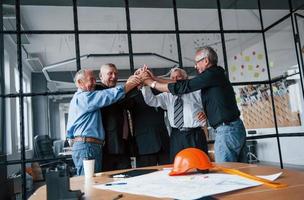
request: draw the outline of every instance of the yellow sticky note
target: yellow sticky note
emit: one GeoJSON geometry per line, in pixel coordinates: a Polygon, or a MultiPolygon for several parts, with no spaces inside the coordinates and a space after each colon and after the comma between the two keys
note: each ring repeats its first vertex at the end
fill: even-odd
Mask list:
{"type": "Polygon", "coordinates": [[[264,54],[258,54],[257,57],[257,59],[262,60],[264,56],[262,55],[264,54]]]}
{"type": "Polygon", "coordinates": [[[231,66],[231,71],[234,72],[237,70],[237,67],[234,65],[231,66]]]}
{"type": "Polygon", "coordinates": [[[241,98],[240,97],[236,97],[237,104],[238,103],[242,102],[241,101],[241,98]]]}
{"type": "Polygon", "coordinates": [[[244,60],[247,62],[249,62],[251,60],[250,57],[251,56],[245,56],[244,60]]]}

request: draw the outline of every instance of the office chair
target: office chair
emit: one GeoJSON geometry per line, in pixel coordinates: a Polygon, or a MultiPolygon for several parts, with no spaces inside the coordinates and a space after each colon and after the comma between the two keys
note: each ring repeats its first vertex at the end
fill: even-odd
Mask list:
{"type": "Polygon", "coordinates": [[[57,157],[61,151],[62,153],[64,145],[64,140],[55,140],[53,143],[54,148],[54,152],[57,157]]]}
{"type": "MultiPolygon", "coordinates": [[[[257,141],[255,140],[248,140],[250,141],[246,141],[247,151],[247,155],[248,163],[252,164],[254,163],[258,163],[259,161],[257,155],[256,146],[257,148],[257,141]]],[[[256,134],[256,131],[248,131],[249,136],[250,135],[252,135],[256,134]]]]}
{"type": "Polygon", "coordinates": [[[52,142],[49,136],[47,135],[38,135],[34,137],[34,148],[35,156],[40,159],[46,159],[55,158],[55,155],[53,149],[52,142]]]}
{"type": "Polygon", "coordinates": [[[47,168],[54,168],[58,165],[65,163],[70,167],[70,174],[71,176],[75,175],[76,170],[72,161],[71,156],[56,156],[53,149],[52,141],[48,135],[38,135],[34,137],[34,147],[35,157],[39,159],[47,159],[58,158],[62,158],[61,160],[40,162],[39,165],[41,167],[43,174],[43,178],[44,176],[47,168]]]}

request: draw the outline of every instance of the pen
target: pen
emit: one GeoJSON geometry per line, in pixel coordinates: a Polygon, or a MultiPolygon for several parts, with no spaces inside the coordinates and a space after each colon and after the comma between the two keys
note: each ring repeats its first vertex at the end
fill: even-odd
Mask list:
{"type": "Polygon", "coordinates": [[[105,186],[109,186],[118,185],[124,185],[128,183],[124,182],[120,182],[118,183],[109,183],[105,184],[105,186]]]}
{"type": "Polygon", "coordinates": [[[123,194],[119,194],[119,195],[112,199],[113,200],[117,200],[123,197],[123,194]]]}
{"type": "Polygon", "coordinates": [[[119,174],[117,175],[113,175],[112,178],[126,178],[128,176],[123,174],[119,174]]]}

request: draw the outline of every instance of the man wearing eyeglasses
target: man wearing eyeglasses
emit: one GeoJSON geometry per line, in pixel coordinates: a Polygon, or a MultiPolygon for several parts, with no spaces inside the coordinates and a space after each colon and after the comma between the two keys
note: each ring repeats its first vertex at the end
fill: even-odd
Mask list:
{"type": "Polygon", "coordinates": [[[211,126],[215,129],[216,133],[215,142],[215,162],[246,162],[246,149],[245,145],[246,139],[246,132],[242,120],[239,118],[240,112],[237,105],[233,88],[225,73],[225,70],[221,67],[217,65],[218,57],[215,51],[211,47],[207,46],[197,50],[195,56],[195,67],[199,74],[193,79],[175,81],[161,80],[157,78],[148,70],[143,68],[143,69],[140,75],[144,81],[144,84],[151,86],[151,85],[156,89],[163,92],[170,92],[175,95],[193,92],[197,90],[201,90],[202,103],[207,117],[211,126]]]}

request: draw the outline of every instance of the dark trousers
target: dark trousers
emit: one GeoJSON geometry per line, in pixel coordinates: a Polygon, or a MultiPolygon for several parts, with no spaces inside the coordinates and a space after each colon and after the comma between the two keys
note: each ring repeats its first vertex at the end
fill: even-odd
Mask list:
{"type": "Polygon", "coordinates": [[[136,167],[143,167],[159,165],[169,164],[169,152],[166,152],[162,150],[161,149],[158,153],[142,155],[138,155],[136,158],[136,167]]]}
{"type": "Polygon", "coordinates": [[[130,158],[128,154],[112,154],[104,153],[103,158],[102,171],[110,171],[114,170],[127,169],[131,168],[131,162],[130,158]]]}
{"type": "Polygon", "coordinates": [[[176,128],[172,128],[172,131],[170,137],[170,161],[173,162],[175,157],[178,152],[186,148],[192,147],[197,148],[203,150],[208,156],[208,147],[206,137],[204,131],[201,127],[196,127],[198,128],[194,128],[187,131],[180,131],[180,130],[176,128]]]}

